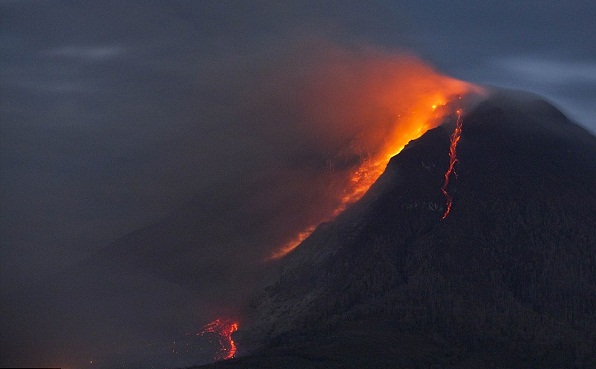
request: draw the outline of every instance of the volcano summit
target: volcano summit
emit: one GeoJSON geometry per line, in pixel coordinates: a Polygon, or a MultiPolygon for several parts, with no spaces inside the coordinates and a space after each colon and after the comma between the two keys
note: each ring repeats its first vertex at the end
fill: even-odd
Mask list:
{"type": "Polygon", "coordinates": [[[450,214],[442,221],[447,206],[441,190],[450,161],[449,151],[454,121],[428,131],[391,160],[385,172],[363,198],[331,222],[323,224],[293,252],[279,262],[279,272],[254,299],[246,322],[235,336],[240,358],[213,364],[209,368],[285,367],[293,368],[596,368],[596,181],[596,138],[570,121],[554,107],[535,96],[499,91],[462,117],[455,169],[457,173],[446,188],[453,200],[450,214]]]}

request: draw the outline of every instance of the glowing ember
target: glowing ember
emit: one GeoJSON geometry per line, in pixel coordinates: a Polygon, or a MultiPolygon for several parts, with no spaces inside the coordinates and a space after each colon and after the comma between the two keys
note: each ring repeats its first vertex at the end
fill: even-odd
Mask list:
{"type": "Polygon", "coordinates": [[[211,333],[217,335],[218,341],[221,347],[219,352],[215,355],[214,360],[225,360],[233,358],[237,352],[237,348],[232,336],[233,332],[238,331],[238,323],[231,320],[218,318],[214,321],[204,326],[202,331],[198,334],[203,335],[207,333],[211,333]]]}
{"type": "Polygon", "coordinates": [[[456,151],[457,145],[461,137],[462,125],[461,109],[457,111],[457,117],[456,126],[451,136],[450,145],[449,156],[450,160],[449,162],[449,166],[444,176],[445,178],[443,186],[441,188],[446,200],[446,209],[441,219],[445,219],[451,211],[453,197],[447,192],[447,188],[449,184],[449,179],[452,173],[457,177],[457,174],[455,170],[455,164],[457,161],[456,151]]]}

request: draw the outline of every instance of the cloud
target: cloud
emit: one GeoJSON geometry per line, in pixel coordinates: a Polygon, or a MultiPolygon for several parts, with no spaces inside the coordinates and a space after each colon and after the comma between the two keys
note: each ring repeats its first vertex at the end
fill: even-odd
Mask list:
{"type": "Polygon", "coordinates": [[[486,61],[486,66],[477,68],[476,74],[482,73],[480,80],[484,83],[502,87],[526,90],[534,92],[550,100],[562,110],[569,117],[593,132],[596,132],[596,109],[592,103],[596,97],[596,62],[586,61],[581,58],[573,59],[552,58],[544,56],[514,55],[486,61]]]}
{"type": "Polygon", "coordinates": [[[589,83],[596,83],[596,63],[592,62],[568,61],[559,61],[536,57],[528,57],[518,56],[499,59],[492,62],[495,66],[515,75],[515,78],[520,78],[537,83],[560,85],[564,84],[589,83]]]}
{"type": "Polygon", "coordinates": [[[62,46],[48,50],[45,53],[50,56],[64,57],[89,61],[96,62],[109,60],[117,58],[125,53],[124,48],[117,46],[97,46],[84,45],[80,46],[62,46]]]}

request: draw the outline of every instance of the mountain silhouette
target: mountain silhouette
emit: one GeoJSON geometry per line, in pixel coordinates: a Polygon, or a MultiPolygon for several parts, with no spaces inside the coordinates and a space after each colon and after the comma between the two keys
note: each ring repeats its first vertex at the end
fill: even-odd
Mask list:
{"type": "Polygon", "coordinates": [[[245,324],[235,336],[241,358],[211,364],[210,368],[596,368],[596,158],[596,138],[572,122],[550,104],[533,95],[499,91],[463,116],[461,139],[457,147],[456,176],[452,176],[448,189],[454,201],[450,214],[442,221],[446,201],[440,189],[449,163],[450,136],[455,122],[449,121],[414,141],[390,161],[386,171],[363,198],[330,223],[323,224],[292,253],[279,263],[280,272],[253,298],[245,324]]]}

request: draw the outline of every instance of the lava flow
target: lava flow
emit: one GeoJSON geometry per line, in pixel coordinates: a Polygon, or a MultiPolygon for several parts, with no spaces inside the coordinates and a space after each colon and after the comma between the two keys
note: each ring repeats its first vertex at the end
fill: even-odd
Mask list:
{"type": "MultiPolygon", "coordinates": [[[[436,127],[447,114],[450,95],[437,93],[433,95],[420,97],[414,110],[407,114],[396,114],[399,121],[393,131],[385,136],[376,137],[377,143],[380,147],[377,152],[364,158],[358,167],[353,170],[339,198],[338,204],[327,218],[319,219],[317,223],[311,225],[299,233],[285,245],[272,254],[269,259],[277,259],[283,257],[294,249],[303,241],[308,238],[320,223],[331,220],[342,212],[350,205],[359,200],[369,189],[384,171],[391,158],[401,152],[407,143],[420,137],[430,129],[436,127]]],[[[469,87],[462,82],[454,80],[450,86],[453,91],[465,91],[469,87]]]]}
{"type": "Polygon", "coordinates": [[[444,176],[445,180],[441,190],[445,197],[446,201],[446,209],[441,219],[443,220],[447,217],[451,210],[452,206],[453,197],[448,193],[447,188],[449,184],[449,181],[451,174],[454,174],[457,179],[457,174],[455,170],[455,165],[458,160],[457,158],[456,151],[457,145],[461,137],[462,127],[462,113],[461,109],[456,111],[457,117],[456,126],[451,136],[450,143],[449,156],[450,160],[449,162],[449,166],[444,176]]]}
{"type": "Polygon", "coordinates": [[[319,141],[324,148],[334,148],[327,160],[332,185],[326,194],[325,205],[312,204],[313,216],[289,237],[270,255],[269,260],[281,258],[290,252],[309,236],[323,222],[330,221],[363,196],[384,171],[390,159],[397,154],[411,141],[417,139],[430,129],[437,127],[450,115],[463,96],[482,93],[482,89],[477,86],[442,75],[416,58],[382,55],[364,60],[360,58],[353,60],[348,57],[328,66],[320,66],[301,99],[304,120],[317,123],[309,126],[309,133],[319,141]]]}
{"type": "Polygon", "coordinates": [[[207,333],[211,333],[216,335],[220,346],[220,350],[213,359],[217,361],[230,359],[234,357],[237,351],[236,345],[232,337],[232,333],[238,330],[238,323],[232,320],[219,318],[214,321],[204,326],[199,335],[203,335],[207,333]]]}

